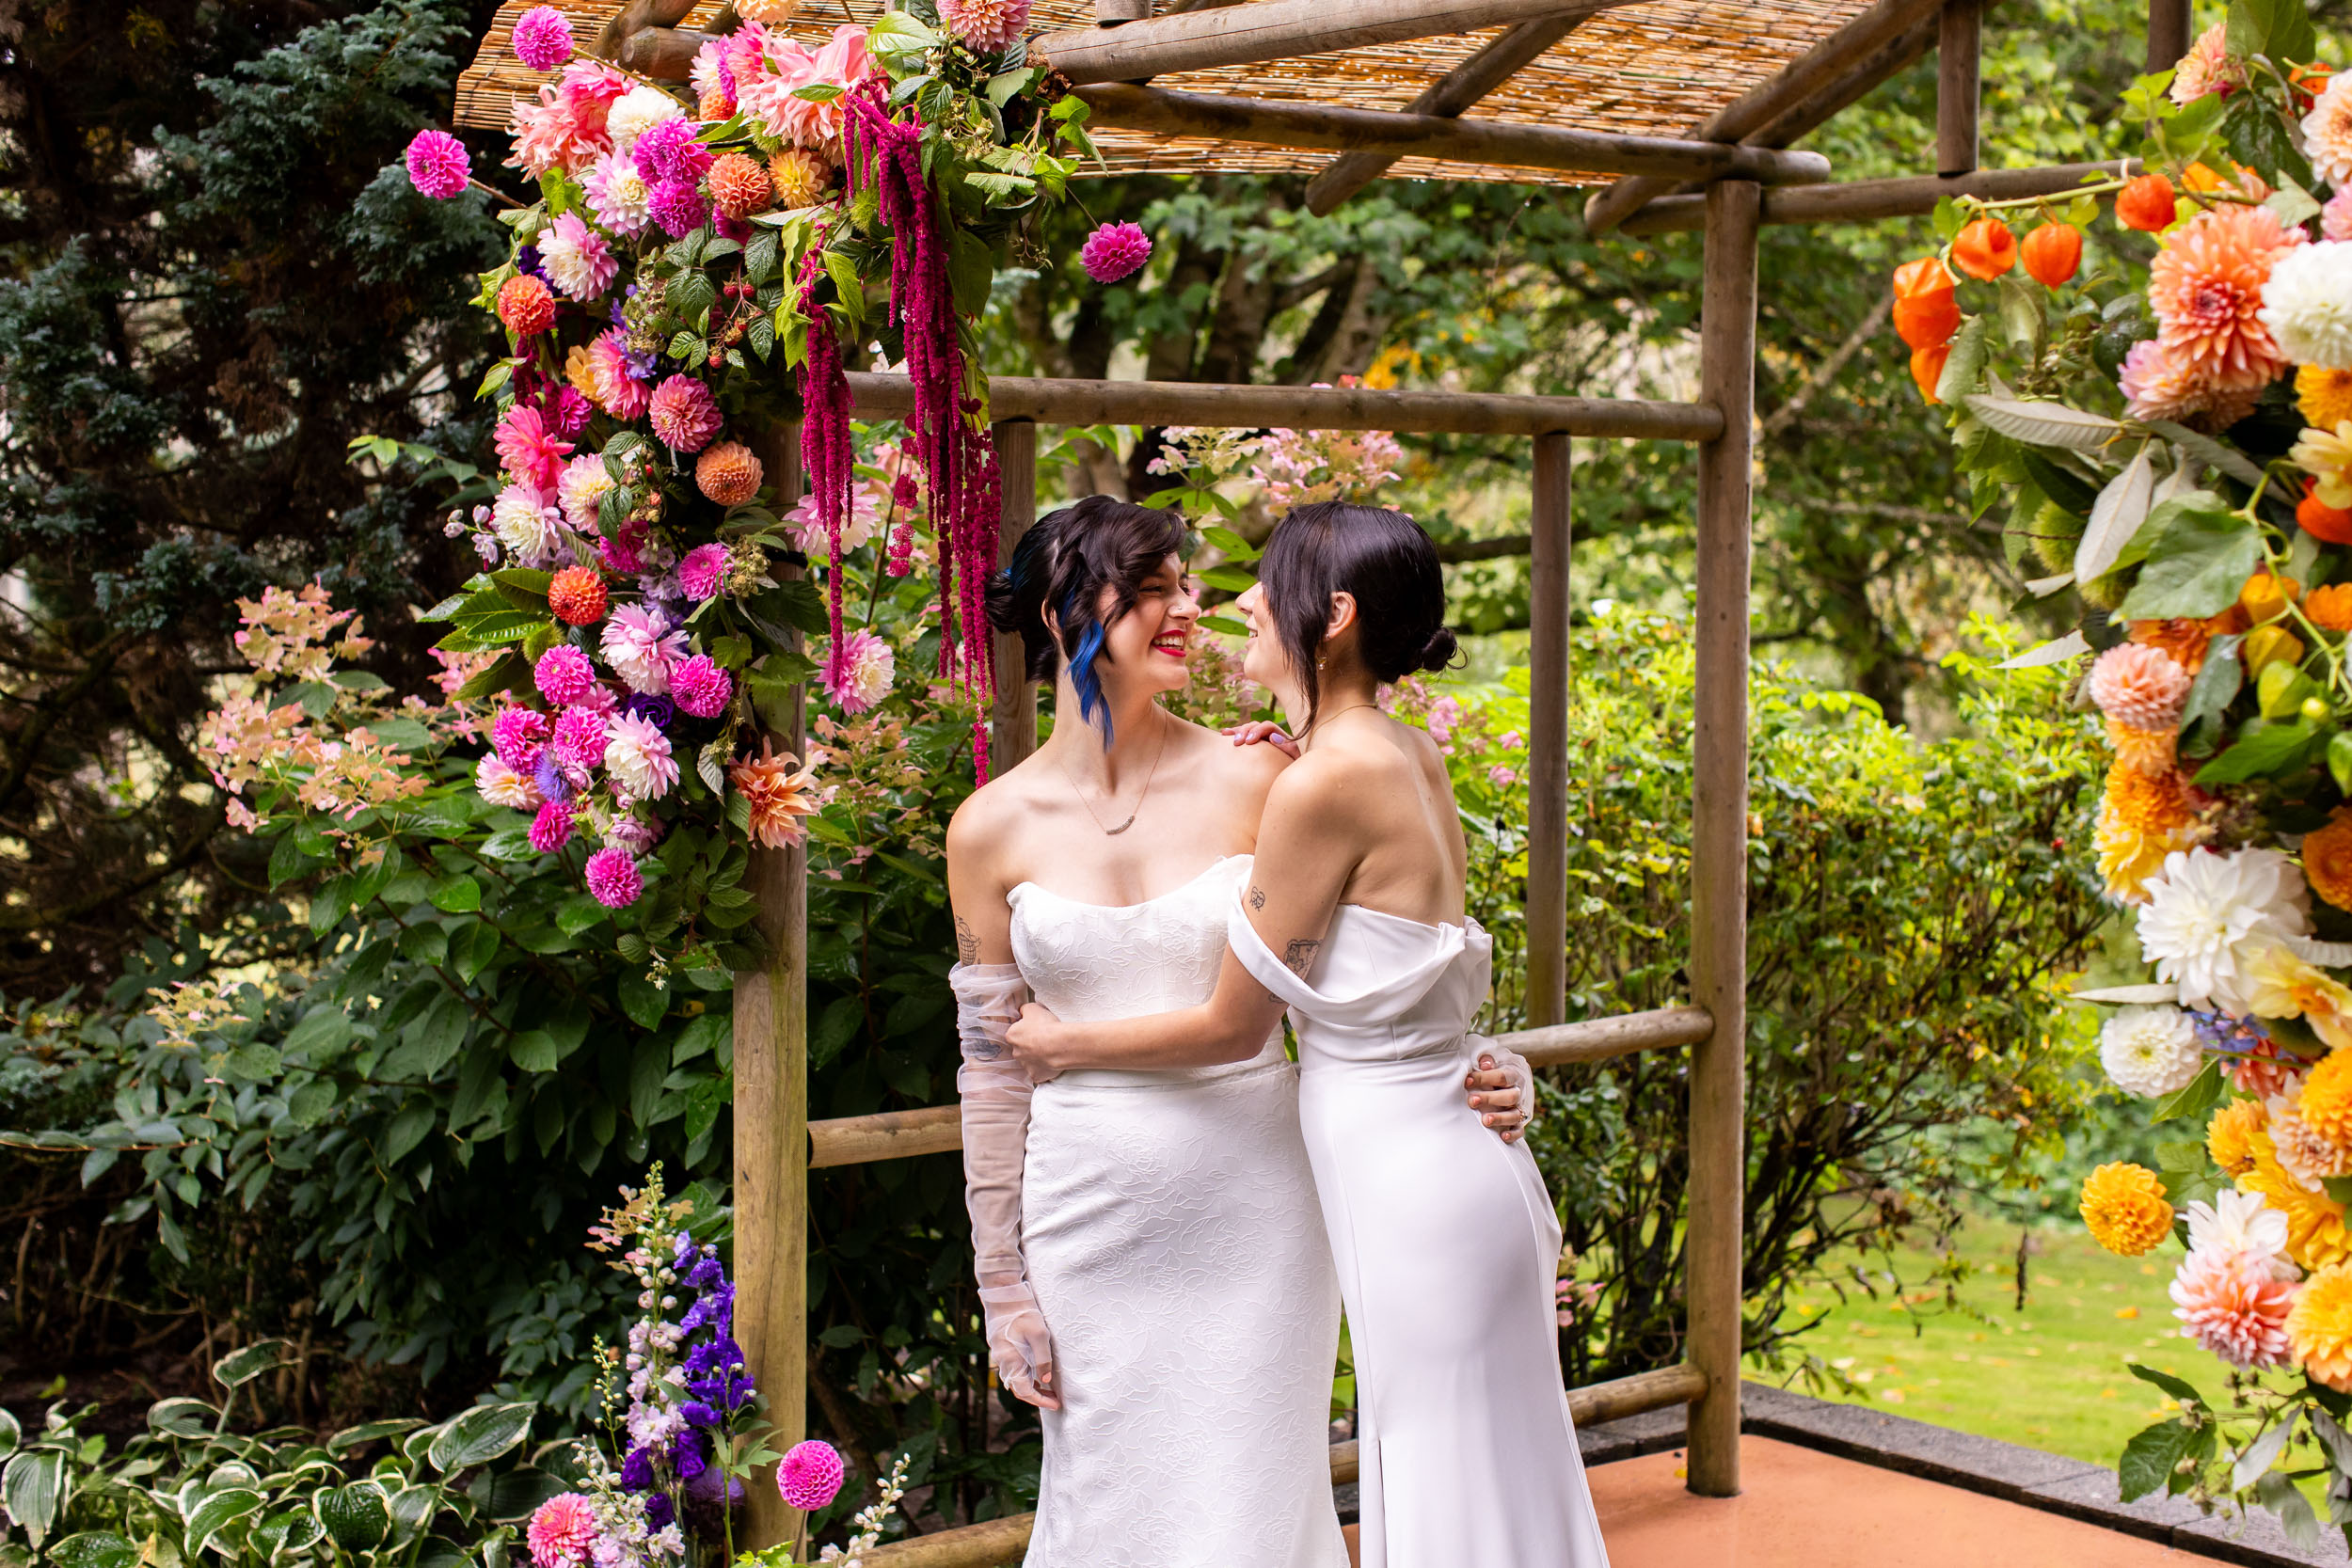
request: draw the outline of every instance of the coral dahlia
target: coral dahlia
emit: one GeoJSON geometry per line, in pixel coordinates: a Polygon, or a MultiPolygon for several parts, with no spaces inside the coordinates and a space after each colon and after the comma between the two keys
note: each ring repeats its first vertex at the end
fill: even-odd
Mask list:
{"type": "Polygon", "coordinates": [[[2105,715],[2123,724],[2141,730],[2169,730],[2177,729],[2193,679],[2165,650],[2129,641],[2105,651],[2093,664],[2089,679],[2090,694],[2105,715]]]}
{"type": "Polygon", "coordinates": [[[2288,1321],[2297,1294],[2291,1266],[2283,1278],[2272,1258],[2257,1252],[2193,1249],[2182,1263],[2169,1291],[2185,1337],[2234,1366],[2256,1370],[2286,1364],[2291,1353],[2288,1321]]]}
{"type": "Polygon", "coordinates": [[[2315,1066],[2305,1080],[2296,1098],[2296,1113],[2315,1135],[2340,1149],[2352,1150],[2352,1051],[2339,1049],[2332,1052],[2315,1066]]]}
{"type": "Polygon", "coordinates": [[[939,0],[939,17],[959,40],[976,53],[988,54],[1003,50],[1019,37],[1028,19],[1031,0],[939,0]]]}
{"type": "Polygon", "coordinates": [[[535,1568],[586,1568],[599,1534],[594,1504],[585,1495],[566,1492],[541,1504],[529,1520],[526,1536],[535,1568]]]}
{"type": "Polygon", "coordinates": [[[573,565],[555,572],[549,583],[548,595],[550,609],[558,619],[574,626],[589,626],[604,618],[609,606],[609,594],[601,575],[593,567],[573,565]]]}
{"type": "Polygon", "coordinates": [[[807,767],[788,753],[779,756],[772,751],[772,741],[764,739],[762,753],[729,766],[729,783],[746,800],[749,807],[748,831],[756,841],[770,848],[786,847],[802,842],[806,833],[801,820],[818,811],[813,774],[818,756],[812,752],[807,767]]]}
{"type": "Polygon", "coordinates": [[[680,452],[700,452],[721,430],[723,420],[707,386],[692,376],[677,372],[663,380],[651,395],[647,411],[655,436],[666,445],[680,452]]]}
{"type": "Polygon", "coordinates": [[[420,132],[405,150],[405,162],[413,185],[421,193],[435,199],[450,199],[466,189],[470,178],[470,156],[461,141],[448,133],[430,128],[420,132]]]}
{"type": "Polygon", "coordinates": [[[503,325],[517,338],[527,338],[546,331],[553,326],[556,317],[555,300],[546,282],[531,274],[516,274],[502,284],[496,299],[496,313],[503,325]]]}
{"type": "Polygon", "coordinates": [[[750,502],[757,493],[763,478],[763,465],[748,447],[729,440],[707,447],[698,459],[695,469],[696,485],[710,501],[723,506],[735,506],[750,502]]]}
{"type": "Polygon", "coordinates": [[[2305,241],[2301,230],[2284,226],[2268,207],[2229,204],[2203,212],[2176,233],[2151,264],[2150,300],[2159,321],[2159,336],[2169,356],[2218,388],[2257,389],[2282,372],[2286,363],[2269,327],[2262,321],[2263,291],[2278,261],[2305,241]]]}
{"type": "Polygon", "coordinates": [[[708,190],[718,209],[732,217],[746,218],[769,206],[773,193],[772,183],[765,167],[755,159],[741,152],[729,152],[716,159],[707,177],[708,190]]]}
{"type": "Polygon", "coordinates": [[[2226,23],[2216,23],[2199,36],[2177,64],[2167,94],[2174,103],[2185,106],[2216,91],[2226,95],[2245,85],[2244,66],[2228,53],[2226,23]]]}
{"type": "Polygon", "coordinates": [[[2339,191],[2352,185],[2352,72],[2337,72],[2301,122],[2306,153],[2318,178],[2339,191]]]}

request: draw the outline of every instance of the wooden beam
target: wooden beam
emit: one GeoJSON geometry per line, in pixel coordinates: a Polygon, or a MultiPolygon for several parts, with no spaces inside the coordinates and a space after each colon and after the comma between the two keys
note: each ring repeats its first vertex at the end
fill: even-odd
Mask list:
{"type": "Polygon", "coordinates": [[[2188,50],[2192,38],[2191,0],[2150,0],[2145,72],[2152,74],[2172,68],[2188,50]]]}
{"type": "Polygon", "coordinates": [[[1260,0],[1253,4],[1166,15],[1112,28],[1072,29],[1043,35],[1030,41],[1028,60],[1058,72],[1073,85],[1130,81],[1181,71],[1255,64],[1379,44],[1475,31],[1539,17],[1581,16],[1636,0],[1347,0],[1342,7],[1326,0],[1260,0]]]}
{"type": "MultiPolygon", "coordinates": [[[[1698,404],[1645,401],[1254,385],[1000,377],[989,382],[993,418],[1052,424],[1180,424],[1244,429],[1388,430],[1405,432],[1533,436],[1556,431],[1586,436],[1698,441],[1710,440],[1722,428],[1720,414],[1698,404]]],[[[901,417],[914,409],[912,387],[904,375],[851,372],[848,378],[860,417],[901,417]]]]}
{"type": "Polygon", "coordinates": [[[1937,173],[1947,179],[1972,171],[1978,166],[1980,51],[1982,10],[1981,0],[1947,0],[1941,14],[1938,42],[1938,104],[1937,173]]]}
{"type": "Polygon", "coordinates": [[[1098,25],[1106,27],[1121,25],[1134,22],[1148,19],[1152,15],[1152,0],[1094,0],[1098,25]]]}
{"type": "Polygon", "coordinates": [[[957,1150],[961,1147],[960,1105],[948,1105],[816,1121],[807,1124],[809,1168],[824,1168],[957,1150]]]}
{"type": "MultiPolygon", "coordinates": [[[[992,639],[994,684],[989,749],[992,776],[1006,772],[1034,752],[1037,746],[1037,689],[1024,672],[1025,648],[1018,634],[994,634],[992,639]]],[[[1000,568],[1009,563],[1014,546],[1036,520],[1036,480],[1037,426],[1032,420],[1001,420],[993,426],[993,444],[999,465],[1001,501],[996,561],[1000,568]]]]}
{"type": "MultiPolygon", "coordinates": [[[[1927,215],[1944,197],[1966,195],[1989,200],[2062,194],[2091,179],[2107,179],[2139,170],[2137,159],[2115,164],[2049,166],[2036,168],[1981,170],[1948,180],[1934,176],[1903,177],[1766,191],[1761,198],[1761,221],[1766,225],[1870,221],[1891,217],[1927,215]]],[[[1698,195],[1659,197],[1624,223],[1623,232],[1638,236],[1700,230],[1704,225],[1704,199],[1698,195]]]]}
{"type": "Polygon", "coordinates": [[[1788,107],[1743,140],[1753,145],[1778,148],[1789,147],[1892,77],[1918,61],[1937,42],[1941,20],[1932,16],[1852,62],[1846,71],[1814,95],[1788,107]]]}
{"type": "Polygon", "coordinates": [[[1536,436],[1533,455],[1530,681],[1528,863],[1525,902],[1525,1016],[1530,1025],[1544,1028],[1565,1019],[1567,748],[1570,665],[1571,437],[1556,433],[1536,436]]]}
{"type": "Polygon", "coordinates": [[[1724,416],[1724,434],[1700,449],[1697,503],[1691,952],[1692,1000],[1714,1020],[1708,1037],[1694,1047],[1690,1076],[1689,1160],[1685,1295],[1689,1355],[1708,1382],[1691,1412],[1688,1485],[1702,1497],[1738,1494],[1743,1246],[1747,697],[1751,562],[1752,455],[1759,191],[1747,182],[1724,182],[1708,190],[1700,342],[1700,394],[1724,416]]]}
{"type": "Polygon", "coordinates": [[[1518,1031],[1495,1037],[1497,1042],[1518,1052],[1537,1067],[1601,1061],[1643,1050],[1675,1048],[1707,1039],[1713,1027],[1712,1018],[1703,1007],[1685,1006],[1518,1031]]]}
{"type": "MultiPolygon", "coordinates": [[[[1852,62],[1935,17],[1943,0],[1880,0],[1841,27],[1799,58],[1695,127],[1691,135],[1694,140],[1741,142],[1790,110],[1847,80],[1852,62]]],[[[1667,182],[1654,177],[1638,175],[1621,180],[1596,195],[1585,206],[1585,225],[1594,235],[1609,232],[1651,198],[1666,192],[1667,182]]]]}
{"type": "MultiPolygon", "coordinates": [[[[1496,37],[1424,88],[1406,107],[1405,113],[1458,118],[1582,23],[1584,15],[1531,19],[1496,37]]],[[[1310,183],[1305,194],[1305,206],[1315,215],[1326,215],[1386,172],[1396,160],[1391,154],[1351,152],[1340,155],[1310,183]]]]}
{"type": "Polygon", "coordinates": [[[1691,1364],[1680,1364],[1570,1390],[1567,1397],[1573,1421],[1579,1426],[1591,1426],[1677,1404],[1690,1403],[1708,1389],[1708,1375],[1691,1364]]]}
{"type": "MultiPolygon", "coordinates": [[[[805,1435],[807,1168],[806,855],[804,846],[780,849],[753,848],[747,882],[756,900],[756,923],[771,955],[765,968],[734,974],[732,1167],[737,1297],[734,1328],[752,1376],[769,1402],[771,1445],[779,1454],[805,1435]]],[[[748,1485],[746,1541],[757,1548],[789,1542],[803,1527],[803,1516],[784,1503],[768,1468],[748,1485]]],[[[791,420],[771,426],[761,436],[759,455],[784,507],[801,492],[800,424],[791,420]]],[[[784,704],[760,715],[778,751],[803,751],[803,690],[797,686],[784,704]]]]}
{"type": "Polygon", "coordinates": [[[1422,157],[1460,163],[1577,172],[1652,174],[1667,181],[1736,177],[1774,184],[1818,182],[1828,179],[1831,167],[1821,155],[1697,140],[1680,140],[1501,120],[1465,120],[1438,116],[1177,91],[1122,84],[1104,84],[1077,90],[1091,111],[1090,125],[1277,146],[1422,157]]]}

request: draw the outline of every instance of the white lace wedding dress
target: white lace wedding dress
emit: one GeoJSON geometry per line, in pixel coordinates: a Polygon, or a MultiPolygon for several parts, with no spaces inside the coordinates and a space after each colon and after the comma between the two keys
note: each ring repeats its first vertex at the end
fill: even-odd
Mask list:
{"type": "MultiPolygon", "coordinates": [[[[1034,1089],[1022,1190],[1022,1253],[1052,1340],[1061,1410],[1041,1412],[1044,1448],[1038,1516],[1025,1568],[1346,1568],[1328,1478],[1328,1404],[1339,1323],[1339,1291],[1298,1122],[1297,1076],[1277,1033],[1254,1060],[1213,1069],[1157,1071],[1073,1070],[1034,1089]]],[[[1226,919],[1249,860],[1234,856],[1157,899],[1120,908],[1084,904],[1026,882],[1010,891],[1012,953],[1036,1000],[1071,1023],[1195,1006],[1213,993],[1226,946],[1226,919]]]]}
{"type": "Polygon", "coordinates": [[[1606,1568],[1607,1562],[1563,1387],[1552,1287],[1563,1239],[1554,1209],[1526,1143],[1503,1144],[1465,1103],[1462,1084],[1475,1048],[1466,1030],[1488,992],[1492,940],[1477,927],[1430,926],[1354,905],[1340,906],[1307,977],[1292,973],[1259,939],[1237,897],[1229,903],[1231,945],[1257,979],[1287,1003],[1299,1038],[1301,1118],[1345,1300],[1359,1387],[1362,1568],[1606,1568]]]}

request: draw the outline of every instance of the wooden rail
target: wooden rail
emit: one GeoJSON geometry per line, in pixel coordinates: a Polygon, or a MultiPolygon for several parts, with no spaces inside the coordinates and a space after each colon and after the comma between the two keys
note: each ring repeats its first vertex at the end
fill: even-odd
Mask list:
{"type": "MultiPolygon", "coordinates": [[[[2137,159],[2114,163],[2047,166],[2036,168],[1979,170],[1954,178],[1915,176],[1768,190],[1761,196],[1760,221],[1768,225],[1865,221],[1930,214],[1941,198],[1964,195],[1989,199],[2063,194],[2089,180],[2138,172],[2137,159]]],[[[1644,235],[1701,230],[1704,224],[1704,195],[1675,195],[1654,199],[1621,225],[1625,234],[1644,235]]]]}
{"type": "MultiPolygon", "coordinates": [[[[1243,429],[1283,428],[1533,436],[1557,432],[1585,436],[1710,441],[1724,430],[1723,416],[1711,405],[1657,401],[1229,384],[993,377],[989,384],[992,419],[1055,424],[1189,424],[1243,429]]],[[[914,408],[912,387],[904,375],[852,372],[848,378],[860,417],[902,416],[914,408]]]]}
{"type": "Polygon", "coordinates": [[[1123,84],[1108,84],[1076,90],[1092,111],[1090,124],[1181,136],[1208,136],[1229,141],[1537,169],[1657,176],[1667,181],[1738,177],[1773,185],[1827,181],[1831,166],[1822,155],[1718,142],[1677,139],[1491,119],[1478,119],[1168,90],[1123,84]]]}
{"type": "MultiPolygon", "coordinates": [[[[1494,1038],[1539,1066],[1599,1061],[1643,1050],[1694,1044],[1709,1037],[1713,1022],[1704,1008],[1685,1006],[1507,1033],[1494,1038]]],[[[960,1106],[946,1105],[809,1122],[809,1168],[839,1166],[951,1151],[961,1148],[960,1106]]]]}
{"type": "MultiPolygon", "coordinates": [[[[862,1559],[871,1568],[996,1568],[1017,1561],[1028,1545],[1036,1516],[1032,1513],[945,1530],[879,1547],[862,1559]]],[[[1568,1391],[1570,1416],[1579,1426],[1590,1426],[1697,1399],[1708,1388],[1706,1375],[1687,1363],[1568,1391]]],[[[1334,1485],[1357,1481],[1359,1475],[1359,1445],[1352,1440],[1330,1446],[1330,1472],[1334,1485]]]]}

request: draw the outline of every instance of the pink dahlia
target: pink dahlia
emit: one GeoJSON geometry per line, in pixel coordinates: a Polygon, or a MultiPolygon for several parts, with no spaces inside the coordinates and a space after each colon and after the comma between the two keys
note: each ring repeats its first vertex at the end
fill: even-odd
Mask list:
{"type": "Polygon", "coordinates": [[[2127,401],[2127,412],[2135,419],[2191,422],[2213,431],[2224,430],[2251,410],[2260,388],[2226,388],[2207,377],[2199,367],[2178,360],[2160,340],[2145,340],[2134,345],[2122,367],[2118,383],[2127,401]]]}
{"type": "Polygon", "coordinates": [[[2167,651],[2154,646],[2126,642],[2105,651],[2093,664],[2089,680],[2090,694],[2106,717],[2133,728],[2147,731],[2169,731],[2178,727],[2193,678],[2167,651]]]}
{"type": "Polygon", "coordinates": [[[533,769],[549,738],[549,723],[546,715],[531,708],[509,707],[499,714],[493,723],[491,739],[495,754],[511,769],[527,777],[533,769]]]}
{"type": "Polygon", "coordinates": [[[691,185],[708,172],[715,159],[712,150],[698,139],[693,123],[681,118],[660,120],[638,136],[630,154],[640,175],[650,186],[671,182],[691,185]]]}
{"type": "Polygon", "coordinates": [[[687,633],[670,627],[661,614],[630,604],[615,610],[604,627],[600,646],[606,661],[633,691],[654,696],[667,693],[672,670],[685,657],[687,633]]]}
{"type": "Polygon", "coordinates": [[[466,188],[470,177],[470,155],[456,136],[430,127],[419,133],[406,149],[405,163],[414,188],[430,198],[451,199],[466,188]]]}
{"type": "Polygon", "coordinates": [[[2175,104],[2186,106],[2200,98],[2217,92],[2226,96],[2245,86],[2245,67],[2228,54],[2226,23],[2216,23],[2198,38],[2177,63],[2168,95],[2175,104]]]}
{"type": "Polygon", "coordinates": [[[642,876],[631,855],[622,847],[609,847],[591,853],[586,863],[585,880],[589,892],[605,907],[616,909],[630,906],[642,895],[644,885],[642,876]]]}
{"type": "Polygon", "coordinates": [[[1031,0],[939,0],[939,17],[959,40],[977,53],[986,54],[1003,50],[1019,37],[1028,19],[1031,0]]]}
{"type": "Polygon", "coordinates": [[[535,1568],[585,1568],[598,1537],[594,1506],[588,1497],[569,1492],[548,1499],[532,1513],[527,1527],[527,1541],[535,1568]]]}
{"type": "Polygon", "coordinates": [[[677,781],[680,771],[668,737],[648,716],[626,712],[610,719],[607,727],[608,739],[603,760],[616,797],[625,800],[649,800],[662,798],[677,781]]]}
{"type": "Polygon", "coordinates": [[[889,643],[863,629],[848,634],[825,659],[820,679],[829,695],[844,712],[854,716],[875,707],[888,695],[895,678],[895,654],[889,643]]]}
{"type": "Polygon", "coordinates": [[[2352,185],[2332,195],[2321,210],[2322,238],[2331,242],[2352,241],[2352,185]]]}
{"type": "Polygon", "coordinates": [[[494,443],[504,469],[518,483],[545,490],[557,487],[564,460],[574,448],[548,430],[541,411],[518,401],[508,408],[496,429],[494,443]]]}
{"type": "Polygon", "coordinates": [[[577,213],[566,213],[557,217],[536,241],[546,275],[562,293],[575,301],[585,303],[596,300],[610,288],[617,274],[619,262],[604,237],[589,227],[577,213]]]}
{"type": "Polygon", "coordinates": [[[592,536],[596,533],[603,497],[615,486],[600,456],[591,452],[574,455],[562,470],[556,486],[564,522],[577,532],[592,536]]]}
{"type": "Polygon", "coordinates": [[[826,85],[848,91],[875,69],[862,26],[842,25],[822,47],[813,53],[779,30],[764,30],[754,69],[733,68],[739,110],[759,122],[769,135],[808,149],[821,149],[838,142],[844,117],[839,99],[816,103],[794,95],[803,87],[826,85]]]}
{"type": "Polygon", "coordinates": [[[655,436],[678,452],[696,452],[708,444],[722,427],[723,420],[707,386],[693,377],[679,372],[665,379],[651,394],[648,411],[655,436]]]}
{"type": "Polygon", "coordinates": [[[2218,389],[2259,389],[2287,367],[2268,327],[2260,321],[2264,287],[2278,258],[2305,241],[2301,230],[2285,226],[2268,207],[2229,204],[2204,211],[2177,231],[2152,262],[2149,298],[2160,324],[2160,339],[2172,360],[2218,389]]]}
{"type": "Polygon", "coordinates": [[[573,55],[574,41],[569,23],[564,12],[552,6],[543,4],[525,12],[515,24],[512,40],[513,51],[523,65],[535,71],[552,71],[564,64],[573,55]]]}
{"type": "Polygon", "coordinates": [[[598,156],[582,183],[588,206],[599,225],[613,233],[633,236],[642,231],[649,220],[647,206],[651,187],[635,167],[632,157],[609,150],[598,156]]]}
{"type": "Polygon", "coordinates": [[[670,694],[680,710],[694,718],[708,719],[717,717],[725,707],[732,695],[732,677],[707,655],[697,655],[682,662],[672,672],[670,694]]]}
{"type": "Polygon", "coordinates": [[[534,668],[534,682],[539,692],[552,705],[563,707],[576,704],[586,696],[597,680],[587,654],[572,643],[556,643],[541,655],[534,668]]]}
{"type": "Polygon", "coordinates": [[[594,413],[594,405],[578,388],[567,386],[557,389],[551,406],[544,400],[542,404],[543,412],[550,426],[559,436],[568,440],[583,432],[594,413]]]}
{"type": "Polygon", "coordinates": [[[493,752],[479,759],[476,769],[476,786],[483,798],[495,805],[520,810],[534,810],[543,800],[532,778],[511,768],[493,752]]]}
{"type": "Polygon", "coordinates": [[[699,118],[708,120],[723,120],[734,113],[736,103],[734,81],[724,63],[729,40],[724,38],[708,38],[700,47],[690,68],[689,81],[695,92],[699,118]]]}
{"type": "Polygon", "coordinates": [[[728,560],[728,550],[723,544],[707,543],[690,550],[680,562],[677,569],[680,588],[691,600],[702,601],[713,598],[720,591],[728,560]]]}
{"type": "Polygon", "coordinates": [[[616,419],[632,420],[644,415],[650,403],[651,388],[637,376],[629,356],[626,337],[619,327],[609,328],[589,346],[585,372],[590,385],[589,392],[596,404],[616,419]]]}
{"type": "Polygon", "coordinates": [[[534,850],[541,854],[554,853],[564,847],[572,837],[574,822],[572,810],[568,802],[549,800],[540,806],[528,832],[528,839],[534,850]]]}
{"type": "Polygon", "coordinates": [[[655,847],[664,835],[664,826],[660,821],[628,815],[615,817],[607,829],[605,834],[607,843],[632,854],[644,854],[655,847]]]}
{"type": "Polygon", "coordinates": [[[1152,241],[1136,224],[1123,222],[1100,225],[1081,246],[1081,262],[1090,277],[1100,283],[1112,283],[1131,276],[1146,264],[1152,255],[1152,241]]]}
{"type": "Polygon", "coordinates": [[[647,202],[647,210],[655,224],[672,238],[681,238],[711,222],[712,211],[710,200],[694,182],[687,181],[663,181],[653,185],[647,202]]]}
{"type": "Polygon", "coordinates": [[[603,714],[591,707],[577,705],[565,709],[557,720],[547,750],[574,784],[584,784],[595,767],[602,761],[606,744],[606,720],[603,714]]]}
{"type": "Polygon", "coordinates": [[[2182,1333],[2206,1350],[2237,1367],[2257,1370],[2285,1365],[2292,1359],[2286,1323],[2297,1290],[2289,1266],[2283,1278],[2272,1257],[2256,1251],[2191,1250],[2181,1266],[2169,1291],[2176,1305],[2174,1314],[2185,1325],[2182,1333]]]}
{"type": "Polygon", "coordinates": [[[816,1438],[801,1441],[786,1453],[776,1471],[779,1490],[787,1505],[805,1513],[822,1509],[834,1499],[843,1484],[845,1469],[841,1457],[830,1444],[816,1438]]]}
{"type": "Polygon", "coordinates": [[[636,576],[645,571],[647,564],[642,552],[645,540],[642,531],[625,530],[622,535],[599,537],[597,543],[600,559],[606,569],[619,576],[636,576]]]}

